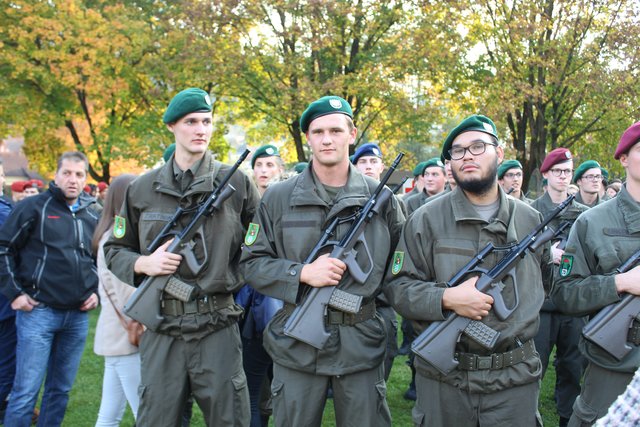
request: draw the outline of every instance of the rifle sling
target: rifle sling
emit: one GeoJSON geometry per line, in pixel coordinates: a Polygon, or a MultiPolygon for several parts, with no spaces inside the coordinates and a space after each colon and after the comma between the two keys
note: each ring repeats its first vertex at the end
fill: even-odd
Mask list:
{"type": "Polygon", "coordinates": [[[459,361],[458,369],[470,371],[493,369],[492,370],[502,369],[525,361],[531,357],[536,353],[534,341],[530,339],[520,347],[514,349],[503,353],[496,353],[486,356],[482,356],[470,353],[456,353],[455,358],[459,361]]]}
{"type": "Polygon", "coordinates": [[[215,312],[222,308],[229,307],[235,303],[231,294],[216,294],[202,297],[186,302],[185,302],[165,296],[161,302],[161,312],[163,315],[174,316],[181,316],[187,314],[201,314],[215,312]]]}

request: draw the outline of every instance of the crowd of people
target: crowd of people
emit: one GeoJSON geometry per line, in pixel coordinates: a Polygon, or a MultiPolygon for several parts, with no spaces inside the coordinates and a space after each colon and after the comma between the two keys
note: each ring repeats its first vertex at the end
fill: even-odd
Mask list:
{"type": "Polygon", "coordinates": [[[97,426],[119,425],[128,403],[138,426],[188,426],[194,402],[209,426],[267,426],[271,417],[275,426],[320,426],[327,399],[333,399],[336,425],[389,426],[393,424],[385,386],[396,354],[408,354],[413,376],[404,397],[416,401],[411,415],[414,426],[542,426],[538,408],[540,385],[555,347],[555,398],[561,426],[607,425],[606,421],[633,426],[640,358],[640,321],[631,322],[625,357],[617,357],[581,336],[584,325],[605,306],[619,302],[625,294],[640,295],[639,268],[619,269],[638,249],[640,234],[640,122],[623,132],[614,154],[626,172],[625,182],[609,179],[609,172],[593,159],[576,164],[569,149],[550,150],[539,168],[544,187],[536,197],[523,191],[524,169],[519,160],[507,159],[494,122],[484,115],[469,115],[447,134],[439,156],[418,163],[413,170],[413,190],[398,196],[380,185],[386,167],[380,145],[364,143],[349,157],[358,133],[348,101],[329,95],[310,103],[299,119],[313,158],[288,173],[276,145],[264,145],[250,154],[251,177],[217,160],[208,148],[213,129],[211,100],[204,90],[193,88],[180,91],[170,102],[162,119],[176,141],[163,153],[164,164],[140,176],[126,174],[93,186],[87,184],[88,159],[78,151],[61,154],[54,179],[45,191],[41,180],[13,183],[11,200],[0,197],[0,402],[5,426],[61,425],[88,331],[88,312],[100,306],[93,351],[104,358],[105,368],[97,426]],[[445,368],[411,346],[456,316],[470,326],[457,330],[432,352],[449,366],[445,368]],[[558,214],[547,224],[554,236],[530,247],[499,277],[488,276],[507,254],[554,213],[558,214]],[[398,313],[402,318],[403,343],[397,347],[398,313]],[[478,337],[478,328],[493,337],[490,344],[478,337]],[[498,291],[477,289],[484,280],[498,291]],[[45,387],[39,409],[35,408],[42,383],[45,387]],[[460,275],[473,262],[469,274],[460,275]]]}

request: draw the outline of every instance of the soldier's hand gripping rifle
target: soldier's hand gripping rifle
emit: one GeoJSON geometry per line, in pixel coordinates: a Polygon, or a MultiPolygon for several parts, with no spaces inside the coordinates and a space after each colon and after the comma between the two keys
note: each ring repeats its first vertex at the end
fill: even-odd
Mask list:
{"type": "MultiPolygon", "coordinates": [[[[175,214],[147,249],[153,251],[159,246],[161,241],[174,235],[173,240],[166,250],[168,252],[181,254],[190,270],[196,276],[207,262],[206,249],[204,261],[199,262],[193,252],[194,240],[198,235],[203,242],[203,221],[221,208],[222,203],[232,196],[236,189],[228,182],[251,151],[246,150],[223,178],[219,185],[215,188],[205,201],[198,206],[196,212],[190,222],[180,231],[176,233],[171,232],[180,216],[185,212],[182,208],[178,208],[175,214]]],[[[196,288],[172,275],[161,275],[159,276],[147,276],[125,304],[124,311],[127,315],[145,325],[149,329],[155,332],[163,319],[160,310],[161,299],[164,292],[184,302],[188,302],[194,298],[196,288]]]]}
{"type": "MultiPolygon", "coordinates": [[[[477,267],[484,257],[496,249],[492,243],[487,244],[480,253],[459,271],[449,283],[453,286],[457,285],[465,278],[476,273],[480,274],[475,286],[477,290],[492,296],[494,300],[493,309],[498,319],[505,320],[513,313],[519,304],[519,300],[515,278],[514,266],[529,252],[534,252],[553,237],[555,230],[545,227],[574,199],[573,194],[564,201],[524,238],[512,246],[493,268],[488,271],[477,267]],[[514,288],[514,301],[512,308],[507,307],[502,294],[504,286],[502,280],[510,275],[514,288]]],[[[488,349],[492,349],[497,341],[500,333],[481,322],[464,317],[451,312],[445,320],[432,322],[412,343],[412,351],[421,358],[445,375],[452,371],[459,363],[455,358],[455,348],[462,332],[488,349]]]]}
{"type": "MultiPolygon", "coordinates": [[[[634,321],[640,321],[640,297],[632,294],[625,294],[621,301],[602,308],[585,326],[582,332],[584,337],[600,347],[618,360],[622,360],[633,348],[629,343],[630,341],[637,346],[640,342],[640,336],[629,336],[630,331],[634,331],[638,335],[638,327],[632,328],[634,321]]],[[[636,266],[640,258],[640,250],[635,253],[625,262],[615,270],[615,274],[623,273],[636,266]]]]}
{"type": "MultiPolygon", "coordinates": [[[[375,215],[380,213],[382,209],[393,195],[392,191],[385,185],[405,154],[400,153],[396,158],[376,189],[364,206],[357,214],[352,225],[344,237],[338,242],[328,242],[328,236],[337,226],[337,219],[324,231],[322,237],[311,253],[303,263],[307,264],[313,262],[321,250],[328,245],[334,245],[329,256],[343,261],[347,266],[349,273],[357,283],[364,284],[374,268],[373,260],[364,235],[365,228],[375,215]],[[356,246],[360,242],[366,254],[369,268],[364,272],[356,260],[357,253],[356,246]]],[[[284,331],[286,335],[308,344],[318,349],[322,349],[330,335],[325,329],[325,316],[328,306],[349,313],[357,313],[360,309],[363,297],[342,291],[333,286],[324,287],[312,287],[301,302],[294,310],[285,324],[284,331]]]]}

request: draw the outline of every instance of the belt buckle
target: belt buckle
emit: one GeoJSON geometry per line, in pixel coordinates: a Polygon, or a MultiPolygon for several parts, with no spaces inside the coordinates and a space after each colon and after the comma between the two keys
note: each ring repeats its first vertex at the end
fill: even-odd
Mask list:
{"type": "Polygon", "coordinates": [[[476,363],[477,369],[480,370],[484,370],[491,369],[493,360],[492,356],[477,356],[476,363]]]}
{"type": "Polygon", "coordinates": [[[187,302],[183,302],[183,306],[184,314],[194,314],[198,313],[198,300],[196,299],[197,300],[192,300],[187,302]]]}

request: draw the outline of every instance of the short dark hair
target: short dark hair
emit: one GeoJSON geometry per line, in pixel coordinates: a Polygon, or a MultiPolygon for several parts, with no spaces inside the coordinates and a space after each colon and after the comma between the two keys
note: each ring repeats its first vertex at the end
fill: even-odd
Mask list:
{"type": "Polygon", "coordinates": [[[62,166],[62,162],[65,160],[71,160],[77,162],[85,162],[85,171],[88,171],[88,166],[89,164],[88,159],[85,154],[77,151],[70,151],[68,152],[64,152],[58,159],[56,172],[59,171],[62,166]]]}

